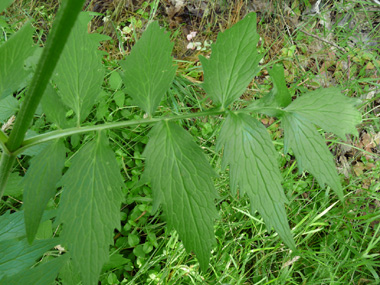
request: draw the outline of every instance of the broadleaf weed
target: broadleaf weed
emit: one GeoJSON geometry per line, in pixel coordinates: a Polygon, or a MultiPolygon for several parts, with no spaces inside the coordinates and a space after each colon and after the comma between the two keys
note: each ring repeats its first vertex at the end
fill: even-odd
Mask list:
{"type": "MultiPolygon", "coordinates": [[[[161,205],[169,227],[176,230],[186,249],[195,253],[203,271],[207,270],[212,249],[216,243],[213,223],[218,217],[214,199],[219,198],[214,186],[215,173],[203,151],[194,141],[190,134],[206,137],[215,136],[219,153],[223,152],[222,169],[229,169],[230,187],[233,195],[248,195],[251,215],[259,211],[269,231],[273,226],[288,248],[297,250],[288,222],[284,204],[288,202],[288,197],[284,194],[276,149],[265,127],[251,113],[280,117],[285,135],[284,143],[285,153],[291,149],[297,158],[299,171],[308,170],[322,187],[328,184],[342,200],[344,195],[334,164],[333,158],[315,124],[342,137],[348,133],[355,134],[360,118],[354,101],[342,95],[340,90],[335,88],[315,90],[293,100],[284,80],[284,69],[276,64],[270,72],[274,87],[269,94],[243,108],[238,108],[236,103],[259,70],[261,57],[257,50],[256,15],[249,14],[232,28],[220,34],[211,48],[211,58],[201,57],[204,73],[203,87],[212,100],[212,108],[205,108],[200,112],[180,113],[172,93],[173,111],[166,107],[163,113],[160,105],[173,82],[176,70],[170,55],[173,45],[156,21],[151,23],[126,60],[120,62],[122,70],[109,76],[108,83],[113,92],[112,98],[100,91],[105,76],[97,46],[104,37],[86,32],[89,16],[85,14],[76,17],[84,1],[68,0],[57,20],[30,84],[13,128],[10,132],[0,130],[0,139],[2,151],[0,166],[0,193],[3,194],[17,156],[34,146],[47,143],[43,149],[36,151],[24,179],[24,201],[25,229],[19,226],[12,235],[7,227],[0,229],[0,249],[10,245],[23,253],[18,256],[2,256],[0,282],[12,282],[26,276],[32,278],[51,267],[59,268],[42,281],[52,282],[61,267],[63,272],[72,271],[81,277],[84,284],[96,284],[103,265],[109,259],[109,246],[113,244],[113,229],[117,229],[129,237],[117,241],[119,246],[126,244],[134,248],[134,255],[142,259],[158,246],[156,237],[147,230],[148,241],[140,246],[140,235],[132,229],[146,212],[157,213],[161,205]],[[62,225],[58,238],[34,241],[49,199],[56,195],[57,187],[62,191],[55,223],[62,225]],[[39,103],[55,130],[30,137],[25,136],[39,103]],[[199,123],[201,130],[193,129],[187,131],[176,121],[216,116],[226,117],[218,134],[212,121],[199,123]],[[35,259],[52,246],[60,244],[68,254],[33,268],[35,259]],[[120,205],[125,200],[128,205],[145,198],[139,195],[142,188],[147,200],[153,199],[152,206],[138,206],[125,217],[120,218],[120,205]],[[134,148],[135,162],[123,162],[124,154],[132,150],[127,144],[137,144],[141,149],[134,148]],[[126,143],[115,153],[109,141],[114,141],[114,137],[122,138],[126,143]],[[68,136],[75,154],[65,159],[67,147],[65,140],[68,136]],[[120,170],[126,165],[134,170],[124,170],[130,181],[124,182],[120,170]],[[127,109],[139,107],[147,113],[132,114],[127,109]],[[120,111],[121,120],[114,122],[114,114],[120,111]],[[128,219],[129,223],[120,228],[120,219],[128,219]],[[133,128],[141,128],[137,139],[133,128]],[[146,126],[152,125],[152,129],[146,134],[146,126]],[[74,27],[70,37],[67,27],[74,27]],[[83,141],[78,135],[87,135],[83,141]],[[75,7],[77,14],[71,12],[75,7]],[[139,145],[142,140],[146,146],[139,145]]],[[[7,117],[14,108],[13,96],[32,72],[24,69],[24,63],[33,52],[30,46],[14,66],[10,57],[0,57],[0,100],[10,108],[0,109],[0,119],[7,117]],[[17,78],[15,68],[23,78],[17,78]]],[[[25,39],[18,36],[31,28],[27,26],[0,47],[1,53],[11,52],[13,40],[21,47],[31,41],[31,32],[25,39]]],[[[18,219],[20,215],[8,213],[0,217],[0,223],[18,219]]],[[[118,259],[111,254],[110,262],[124,264],[128,263],[122,256],[118,259]]]]}

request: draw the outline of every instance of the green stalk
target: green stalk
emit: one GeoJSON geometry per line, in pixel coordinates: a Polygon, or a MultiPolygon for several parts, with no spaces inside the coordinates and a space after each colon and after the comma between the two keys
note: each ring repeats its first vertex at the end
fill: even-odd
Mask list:
{"type": "Polygon", "coordinates": [[[67,0],[62,2],[61,7],[57,15],[52,29],[38,64],[26,97],[16,118],[15,123],[8,140],[5,145],[10,154],[3,153],[0,164],[0,200],[1,198],[15,158],[13,152],[17,150],[21,145],[24,139],[26,133],[32,121],[33,117],[48,83],[57,63],[77,17],[83,6],[85,0],[67,0]]]}
{"type": "Polygon", "coordinates": [[[6,143],[8,139],[8,137],[0,128],[0,140],[2,143],[6,143]]]}
{"type": "Polygon", "coordinates": [[[16,159],[16,155],[11,154],[6,152],[3,152],[1,156],[0,163],[0,200],[5,190],[5,189],[7,181],[11,172],[13,164],[14,163],[16,159]]]}
{"type": "Polygon", "coordinates": [[[2,148],[3,152],[9,152],[5,144],[8,140],[8,136],[0,129],[0,147],[2,148]]]}
{"type": "MultiPolygon", "coordinates": [[[[26,149],[39,144],[53,140],[58,139],[77,134],[81,134],[93,131],[98,131],[119,128],[134,126],[144,124],[153,124],[164,120],[168,121],[175,120],[190,119],[198,117],[204,117],[208,116],[225,114],[230,111],[217,108],[206,111],[195,113],[189,113],[187,114],[170,116],[166,117],[150,118],[138,120],[133,120],[123,121],[115,123],[108,123],[97,125],[88,126],[82,127],[77,127],[69,128],[61,130],[54,131],[43,134],[37,135],[28,139],[24,140],[20,148],[13,152],[18,155],[25,151],[26,149]]],[[[238,110],[232,112],[239,113],[244,113],[257,112],[268,109],[273,111],[274,109],[283,111],[283,109],[268,107],[262,107],[257,109],[253,108],[251,109],[247,108],[238,110]]]]}
{"type": "Polygon", "coordinates": [[[58,14],[50,34],[49,35],[46,46],[40,59],[24,102],[16,118],[14,126],[6,145],[11,152],[17,149],[22,143],[24,139],[26,131],[27,131],[44,92],[62,52],[71,30],[75,23],[75,21],[83,5],[84,0],[68,0],[62,2],[62,6],[58,14]]]}
{"type": "Polygon", "coordinates": [[[137,120],[131,120],[114,123],[109,123],[98,125],[89,126],[81,127],[77,127],[54,131],[47,133],[35,136],[24,141],[20,148],[13,153],[17,155],[19,154],[26,150],[26,149],[35,145],[76,134],[81,134],[93,131],[98,131],[126,127],[144,124],[153,124],[164,120],[168,121],[175,120],[188,119],[205,116],[218,115],[226,113],[226,111],[222,111],[218,109],[216,110],[211,110],[202,112],[171,116],[137,120]]]}

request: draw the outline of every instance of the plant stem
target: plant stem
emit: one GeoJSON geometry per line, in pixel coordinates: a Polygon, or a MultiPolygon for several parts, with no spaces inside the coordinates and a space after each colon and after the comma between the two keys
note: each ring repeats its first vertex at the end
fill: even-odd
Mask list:
{"type": "Polygon", "coordinates": [[[6,143],[8,139],[8,137],[0,128],[0,140],[2,143],[6,143]]]}
{"type": "Polygon", "coordinates": [[[62,6],[58,14],[51,32],[48,37],[47,43],[40,60],[39,61],[26,97],[16,118],[12,131],[6,144],[8,148],[11,152],[19,148],[23,141],[26,133],[32,120],[39,103],[62,52],[71,30],[75,23],[75,21],[83,5],[84,0],[69,0],[65,1],[62,1],[62,6]]]}
{"type": "MultiPolygon", "coordinates": [[[[115,123],[107,123],[98,125],[94,125],[82,127],[76,127],[60,130],[54,131],[47,133],[35,136],[25,140],[19,148],[13,152],[15,155],[19,155],[28,148],[42,143],[76,134],[81,134],[93,131],[98,131],[132,126],[146,124],[153,124],[164,120],[168,121],[175,120],[190,119],[198,117],[203,117],[208,116],[225,114],[231,111],[222,109],[221,109],[213,109],[206,111],[194,113],[164,117],[150,118],[138,120],[133,120],[123,121],[115,123]]],[[[269,110],[279,110],[283,111],[283,109],[276,108],[270,107],[261,107],[257,108],[247,108],[234,111],[232,112],[239,113],[244,113],[257,112],[268,109],[269,110]]]]}
{"type": "Polygon", "coordinates": [[[8,140],[8,136],[0,129],[0,147],[2,148],[3,152],[9,152],[5,144],[6,144],[7,140],[8,140]]]}
{"type": "Polygon", "coordinates": [[[15,155],[13,152],[17,150],[23,142],[26,133],[31,123],[36,110],[48,83],[62,52],[76,19],[84,4],[84,0],[68,0],[62,2],[61,7],[57,15],[52,29],[49,36],[41,57],[39,61],[26,97],[16,118],[15,123],[8,139],[5,144],[4,150],[8,150],[8,153],[4,152],[0,162],[0,200],[5,188],[6,183],[14,161],[15,161],[15,155]]]}
{"type": "Polygon", "coordinates": [[[114,123],[109,123],[98,125],[79,127],[70,128],[62,130],[54,131],[48,133],[35,136],[24,141],[21,147],[13,153],[17,155],[21,153],[26,149],[32,146],[45,142],[57,139],[76,134],[81,134],[93,131],[107,130],[110,129],[126,127],[144,124],[153,124],[164,120],[169,121],[174,120],[189,119],[198,117],[214,115],[219,115],[227,112],[219,109],[215,109],[207,111],[195,113],[191,113],[166,117],[151,118],[138,120],[131,120],[114,123]]]}
{"type": "Polygon", "coordinates": [[[16,158],[16,155],[5,152],[3,152],[1,157],[0,164],[0,198],[1,198],[4,192],[6,184],[10,174],[12,171],[12,167],[14,162],[16,158]]]}

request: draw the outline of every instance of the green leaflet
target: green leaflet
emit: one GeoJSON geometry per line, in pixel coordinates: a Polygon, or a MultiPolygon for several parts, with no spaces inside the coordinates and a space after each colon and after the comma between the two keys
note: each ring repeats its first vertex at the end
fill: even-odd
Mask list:
{"type": "Polygon", "coordinates": [[[346,133],[357,134],[355,126],[361,122],[361,116],[357,109],[354,107],[355,103],[353,99],[343,96],[338,88],[330,88],[328,89],[322,89],[307,93],[297,99],[284,109],[283,124],[285,135],[285,141],[284,146],[285,150],[292,148],[296,156],[301,171],[305,169],[315,176],[318,182],[323,188],[325,184],[330,186],[336,193],[341,200],[343,199],[343,192],[332,156],[326,145],[323,137],[318,133],[313,124],[318,125],[327,131],[335,133],[344,140],[346,133]]]}
{"type": "Polygon", "coordinates": [[[69,124],[66,118],[67,109],[60,98],[57,93],[51,85],[52,84],[48,84],[45,90],[45,92],[41,100],[41,105],[44,112],[48,120],[54,123],[59,127],[61,128],[68,127],[69,124]]]}
{"type": "Polygon", "coordinates": [[[78,125],[86,119],[96,101],[97,97],[100,92],[105,72],[101,60],[101,54],[98,50],[99,41],[109,39],[105,36],[101,37],[96,34],[88,34],[87,30],[87,26],[92,17],[86,13],[81,13],[77,19],[75,24],[56,67],[54,74],[53,81],[57,84],[62,101],[69,107],[73,109],[77,117],[77,123],[78,125]]]}
{"type": "MultiPolygon", "coordinates": [[[[0,217],[0,242],[3,241],[13,239],[18,239],[22,238],[26,236],[25,230],[24,217],[24,211],[21,211],[10,214],[8,210],[7,212],[0,217]]],[[[50,210],[45,212],[42,218],[41,222],[45,222],[55,216],[55,210],[50,210]]]]}
{"type": "MultiPolygon", "coordinates": [[[[24,220],[24,211],[21,211],[10,214],[10,212],[8,211],[0,217],[0,242],[2,241],[14,239],[19,239],[26,236],[24,220]]],[[[42,218],[41,222],[48,221],[46,220],[50,219],[55,216],[55,210],[45,211],[45,212],[42,218]]]]}
{"type": "Polygon", "coordinates": [[[270,75],[273,82],[273,87],[271,91],[267,95],[260,99],[253,102],[248,108],[248,109],[265,114],[269,116],[277,117],[281,115],[283,111],[280,109],[287,106],[292,102],[292,97],[287,88],[285,79],[284,74],[284,68],[280,65],[276,64],[270,69],[268,71],[270,75]]]}
{"type": "Polygon", "coordinates": [[[32,158],[30,166],[24,178],[24,205],[25,223],[27,235],[29,242],[33,241],[38,229],[44,211],[49,200],[53,197],[56,192],[56,185],[59,179],[61,178],[66,156],[65,146],[61,140],[56,140],[50,144],[34,157],[32,158]]]}
{"type": "Polygon", "coordinates": [[[14,0],[1,0],[0,5],[0,13],[8,7],[14,0]]]}
{"type": "Polygon", "coordinates": [[[23,187],[21,182],[23,178],[22,176],[21,176],[17,173],[11,173],[8,179],[8,181],[3,194],[5,196],[19,197],[22,196],[23,191],[23,187]]]}
{"type": "Polygon", "coordinates": [[[109,261],[105,264],[104,265],[102,271],[105,272],[122,266],[126,264],[130,263],[130,259],[124,257],[124,255],[119,253],[116,253],[111,255],[109,261]]]}
{"type": "Polygon", "coordinates": [[[120,227],[120,207],[123,197],[121,189],[123,186],[123,180],[119,170],[119,167],[112,151],[104,134],[99,134],[96,139],[85,146],[73,157],[71,166],[61,180],[63,187],[63,191],[58,212],[58,221],[63,224],[63,230],[61,236],[62,242],[68,249],[72,257],[74,265],[81,274],[84,284],[95,284],[98,280],[99,275],[103,264],[108,260],[109,254],[109,246],[113,241],[113,230],[120,227]]]}
{"type": "Polygon", "coordinates": [[[0,284],[14,285],[27,284],[53,284],[60,270],[67,260],[68,259],[68,255],[63,256],[41,264],[33,268],[25,270],[9,277],[5,277],[4,279],[0,280],[0,284]]]}
{"type": "Polygon", "coordinates": [[[39,240],[42,239],[46,239],[52,237],[53,231],[53,224],[52,220],[48,220],[44,221],[41,221],[37,232],[35,236],[35,239],[39,240]]]}
{"type": "Polygon", "coordinates": [[[54,247],[59,243],[58,239],[40,240],[36,241],[30,246],[26,239],[19,240],[15,239],[0,241],[0,248],[1,252],[0,259],[0,279],[5,276],[10,276],[16,274],[21,271],[30,267],[35,264],[36,260],[42,256],[46,251],[54,247]]]}
{"type": "Polygon", "coordinates": [[[1,100],[0,101],[0,122],[3,123],[11,116],[17,112],[19,105],[19,101],[18,103],[17,99],[12,96],[8,96],[1,100]]]}
{"type": "Polygon", "coordinates": [[[262,57],[257,52],[256,48],[259,38],[256,29],[256,15],[252,12],[231,28],[218,35],[216,43],[212,45],[212,52],[209,60],[202,56],[199,57],[203,67],[204,73],[204,79],[203,88],[214,101],[221,104],[225,108],[242,95],[248,85],[259,70],[258,64],[262,57]]]}
{"type": "Polygon", "coordinates": [[[212,179],[216,175],[201,150],[194,142],[191,136],[179,126],[170,122],[159,122],[150,132],[151,137],[146,147],[144,154],[146,158],[145,178],[151,182],[155,204],[161,203],[169,226],[174,228],[178,233],[188,251],[194,251],[203,270],[207,269],[212,246],[215,242],[213,220],[218,217],[215,207],[214,200],[217,196],[212,179]]]}
{"type": "Polygon", "coordinates": [[[298,98],[287,107],[284,111],[295,113],[326,130],[326,131],[334,133],[343,139],[345,139],[345,135],[349,133],[357,135],[357,130],[355,126],[361,122],[361,115],[354,105],[355,104],[354,100],[341,94],[341,91],[337,88],[329,88],[327,89],[322,89],[313,91],[305,94],[298,98]]]}
{"type": "Polygon", "coordinates": [[[7,240],[14,239],[18,239],[25,236],[25,232],[24,219],[23,211],[17,212],[10,214],[10,211],[7,211],[6,213],[1,216],[0,217],[0,242],[7,240]]]}
{"type": "Polygon", "coordinates": [[[59,280],[60,278],[62,284],[67,285],[76,285],[81,284],[81,280],[80,275],[78,272],[78,269],[74,267],[72,260],[69,259],[62,268],[59,273],[59,280]]]}
{"type": "Polygon", "coordinates": [[[268,69],[269,74],[273,81],[273,87],[271,91],[272,95],[271,96],[270,102],[271,100],[275,101],[277,106],[281,107],[285,107],[289,105],[292,101],[292,99],[291,94],[290,94],[286,85],[286,82],[284,73],[284,69],[282,65],[276,64],[270,69],[268,69]]]}
{"type": "Polygon", "coordinates": [[[314,125],[296,114],[289,113],[285,113],[282,119],[282,125],[284,129],[284,148],[285,154],[290,147],[293,151],[299,165],[299,171],[308,170],[317,180],[322,188],[326,184],[330,186],[336,193],[341,200],[343,199],[343,192],[333,159],[333,157],[328,148],[323,137],[318,132],[314,125]]]}
{"type": "Polygon", "coordinates": [[[252,210],[256,210],[262,215],[269,230],[273,226],[283,240],[291,249],[295,250],[295,244],[288,223],[284,205],[287,200],[284,194],[281,182],[282,179],[277,161],[277,153],[274,148],[272,141],[267,131],[263,125],[248,115],[230,113],[223,125],[220,134],[217,146],[218,151],[224,146],[224,152],[222,166],[225,169],[229,164],[230,168],[230,183],[232,192],[236,195],[238,186],[242,195],[246,193],[250,198],[252,210]]]}
{"type": "Polygon", "coordinates": [[[129,56],[123,61],[118,62],[125,72],[121,76],[125,86],[126,92],[133,98],[134,102],[148,114],[152,116],[164,95],[169,88],[175,76],[176,69],[173,65],[171,54],[172,49],[174,44],[170,42],[170,37],[164,30],[160,28],[158,22],[153,22],[148,27],[140,39],[134,46],[129,56]]]}
{"type": "Polygon", "coordinates": [[[25,62],[27,58],[33,55],[36,49],[33,42],[33,29],[30,24],[26,24],[4,44],[0,48],[0,100],[11,94],[18,89],[31,73],[31,69],[24,68],[25,62]]]}

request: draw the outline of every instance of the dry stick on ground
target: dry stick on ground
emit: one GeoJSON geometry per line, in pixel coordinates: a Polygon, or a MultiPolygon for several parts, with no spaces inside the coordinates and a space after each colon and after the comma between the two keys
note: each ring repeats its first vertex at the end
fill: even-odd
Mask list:
{"type": "MultiPolygon", "coordinates": [[[[306,30],[300,29],[299,30],[307,35],[312,37],[316,39],[332,46],[336,48],[344,53],[347,53],[347,51],[342,47],[332,42],[326,40],[315,35],[305,31],[306,30]]],[[[347,56],[348,64],[347,79],[351,78],[350,77],[350,66],[351,64],[350,57],[349,55],[347,56]]]]}
{"type": "Polygon", "coordinates": [[[312,37],[316,39],[326,43],[334,47],[335,47],[341,51],[345,53],[346,53],[346,50],[338,45],[332,42],[326,40],[315,35],[311,34],[307,32],[302,29],[299,29],[299,30],[307,35],[312,37]]]}

